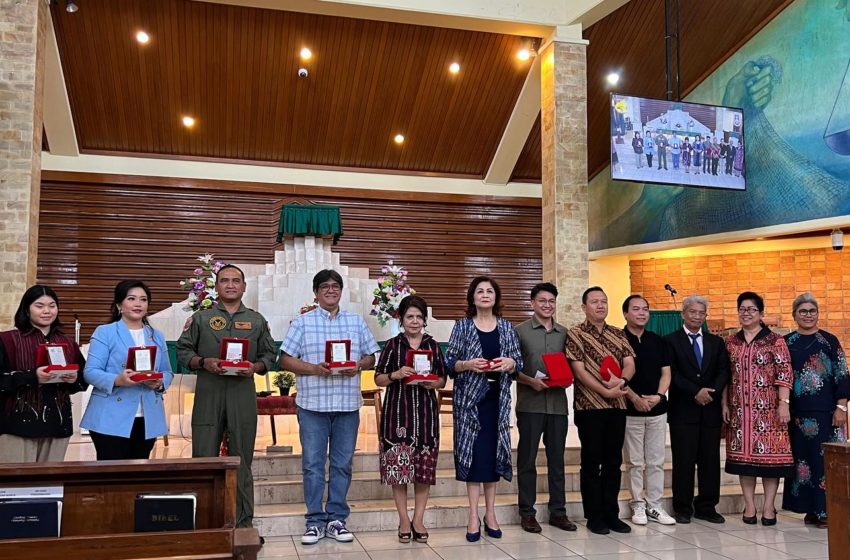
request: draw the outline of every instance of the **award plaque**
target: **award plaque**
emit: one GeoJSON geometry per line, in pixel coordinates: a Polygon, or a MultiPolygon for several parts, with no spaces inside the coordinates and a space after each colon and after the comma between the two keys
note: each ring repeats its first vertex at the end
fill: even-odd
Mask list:
{"type": "Polygon", "coordinates": [[[346,370],[355,369],[357,366],[357,362],[350,360],[351,340],[328,340],[326,343],[325,362],[327,363],[332,375],[337,375],[346,370]]]}
{"type": "Polygon", "coordinates": [[[46,367],[45,371],[52,374],[51,379],[45,383],[57,383],[62,382],[62,376],[70,372],[79,372],[79,366],[73,363],[69,363],[70,350],[69,346],[65,344],[44,343],[37,346],[36,367],[46,367]]]}
{"type": "Polygon", "coordinates": [[[238,376],[238,372],[246,370],[250,368],[252,364],[248,359],[250,345],[250,341],[246,339],[229,337],[226,337],[221,339],[219,366],[224,370],[222,375],[238,376]]]}
{"type": "Polygon", "coordinates": [[[150,372],[154,370],[157,347],[155,346],[150,347],[144,346],[134,347],[128,349],[127,368],[137,372],[150,372]]]}
{"type": "Polygon", "coordinates": [[[406,356],[406,365],[414,369],[416,373],[403,379],[405,384],[414,385],[420,384],[425,382],[436,381],[440,378],[432,372],[433,355],[431,350],[418,350],[408,349],[406,356]]]}
{"type": "Polygon", "coordinates": [[[543,381],[549,387],[568,387],[572,385],[574,379],[574,375],[563,352],[555,352],[541,355],[549,377],[543,381]]]}

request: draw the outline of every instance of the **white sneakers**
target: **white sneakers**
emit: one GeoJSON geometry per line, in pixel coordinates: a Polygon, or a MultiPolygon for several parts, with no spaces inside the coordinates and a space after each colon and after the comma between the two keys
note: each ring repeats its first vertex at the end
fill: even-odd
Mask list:
{"type": "Polygon", "coordinates": [[[335,520],[328,523],[325,533],[327,537],[333,538],[339,542],[352,542],[354,539],[354,535],[348,530],[343,522],[338,520],[335,520]]]}
{"type": "Polygon", "coordinates": [[[652,521],[664,525],[673,525],[676,523],[674,518],[669,515],[661,508],[651,508],[647,509],[642,505],[636,505],[632,507],[633,513],[631,518],[631,522],[636,525],[647,525],[648,521],[652,521]]]}
{"type": "Polygon", "coordinates": [[[661,508],[649,508],[645,513],[649,520],[656,522],[663,525],[675,525],[676,523],[675,519],[668,514],[661,508]]]}
{"type": "Polygon", "coordinates": [[[647,525],[647,516],[645,506],[641,505],[635,505],[632,509],[633,511],[631,519],[631,522],[636,525],[647,525]]]}
{"type": "Polygon", "coordinates": [[[321,539],[325,537],[325,528],[317,526],[309,526],[305,532],[302,536],[301,540],[302,544],[306,545],[310,545],[315,544],[321,539]]]}
{"type": "Polygon", "coordinates": [[[333,538],[339,542],[353,542],[354,536],[345,526],[344,522],[336,520],[328,523],[326,527],[315,526],[311,526],[307,528],[301,539],[301,543],[305,545],[310,545],[318,543],[318,541],[325,537],[333,538]]]}

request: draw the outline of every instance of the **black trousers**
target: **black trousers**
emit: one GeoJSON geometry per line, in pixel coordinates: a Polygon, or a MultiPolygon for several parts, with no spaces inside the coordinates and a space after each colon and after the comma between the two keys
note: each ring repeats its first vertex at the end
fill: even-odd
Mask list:
{"type": "Polygon", "coordinates": [[[672,477],[673,509],[675,513],[691,516],[695,513],[707,514],[715,512],[720,496],[720,444],[721,426],[705,426],[698,424],[690,424],[670,423],[670,430],[673,467],[672,477]],[[695,469],[698,475],[698,495],[694,499],[694,485],[695,469]]]}
{"type": "Polygon", "coordinates": [[[138,416],[134,421],[129,438],[103,434],[91,431],[90,435],[96,450],[97,460],[115,460],[148,459],[156,441],[156,438],[144,439],[145,429],[144,418],[138,416]]]}
{"type": "Polygon", "coordinates": [[[648,166],[652,168],[652,164],[653,154],[646,154],[646,158],[648,166]]]}
{"type": "Polygon", "coordinates": [[[536,486],[537,480],[536,457],[542,435],[546,452],[548,472],[549,501],[548,506],[550,516],[566,516],[565,499],[565,482],[564,457],[568,423],[568,416],[542,413],[517,412],[517,425],[519,436],[517,453],[518,508],[521,516],[535,516],[536,486]]]}
{"type": "Polygon", "coordinates": [[[602,410],[576,411],[574,417],[581,444],[580,486],[585,517],[589,520],[610,520],[619,518],[618,496],[621,482],[622,451],[624,442],[626,422],[626,410],[610,409],[602,410]]]}

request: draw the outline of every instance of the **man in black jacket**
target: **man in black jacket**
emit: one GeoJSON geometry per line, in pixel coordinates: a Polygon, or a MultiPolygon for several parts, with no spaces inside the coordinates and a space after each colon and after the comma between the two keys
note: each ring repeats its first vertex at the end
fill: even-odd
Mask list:
{"type": "Polygon", "coordinates": [[[672,378],[670,390],[668,415],[673,463],[673,509],[677,523],[690,523],[691,517],[715,523],[722,523],[726,520],[716,510],[720,495],[720,439],[722,424],[721,395],[729,379],[729,360],[724,341],[718,336],[705,332],[702,327],[707,313],[707,300],[700,296],[690,296],[684,300],[682,314],[684,327],[664,337],[670,345],[672,378]],[[694,499],[694,478],[695,466],[698,473],[698,495],[694,499]]]}

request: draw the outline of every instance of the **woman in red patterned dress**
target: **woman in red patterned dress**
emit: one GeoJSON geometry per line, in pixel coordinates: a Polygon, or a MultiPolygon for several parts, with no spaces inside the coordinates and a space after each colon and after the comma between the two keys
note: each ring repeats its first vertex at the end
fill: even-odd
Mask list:
{"type": "Polygon", "coordinates": [[[762,321],[764,306],[762,297],[753,292],[743,292],[737,299],[741,331],[725,339],[731,363],[731,381],[723,395],[724,420],[728,423],[726,438],[726,472],[739,475],[745,503],[743,522],[754,525],[757,521],[754,497],[757,477],[761,477],[764,489],[763,525],[776,525],[775,499],[780,478],[792,475],[794,470],[788,428],[790,418],[789,399],[793,378],[789,351],[783,338],[766,327],[762,321]]]}
{"type": "Polygon", "coordinates": [[[438,343],[424,331],[427,315],[427,304],[420,296],[406,296],[399,305],[402,333],[386,342],[375,371],[375,384],[387,388],[383,406],[380,434],[380,468],[382,484],[392,485],[394,499],[399,515],[398,539],[402,542],[410,542],[412,532],[414,542],[427,543],[428,533],[424,526],[424,517],[430,486],[435,484],[440,431],[438,402],[435,389],[445,387],[447,373],[438,343]],[[432,351],[431,372],[438,375],[440,379],[415,385],[405,384],[404,379],[416,372],[406,364],[407,351],[411,349],[432,351]],[[407,484],[413,484],[415,501],[413,518],[409,520],[407,510],[407,484]]]}

